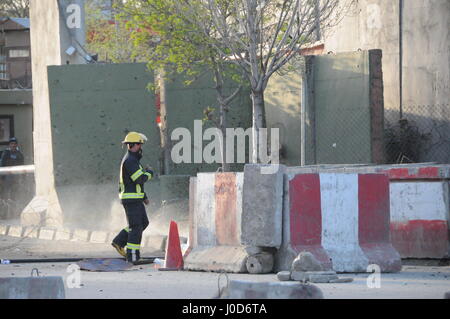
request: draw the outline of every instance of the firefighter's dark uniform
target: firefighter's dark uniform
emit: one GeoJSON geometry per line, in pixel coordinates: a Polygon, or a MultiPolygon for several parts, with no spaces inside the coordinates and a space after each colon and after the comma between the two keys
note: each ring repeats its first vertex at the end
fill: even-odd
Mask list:
{"type": "Polygon", "coordinates": [[[129,151],[125,155],[121,163],[120,169],[119,192],[119,197],[124,207],[128,223],[128,227],[124,229],[114,238],[113,242],[121,247],[126,247],[127,255],[127,261],[133,262],[139,260],[140,256],[140,245],[143,232],[149,224],[143,201],[147,199],[144,189],[144,183],[151,179],[154,174],[152,171],[144,169],[140,164],[141,154],[129,151]]]}

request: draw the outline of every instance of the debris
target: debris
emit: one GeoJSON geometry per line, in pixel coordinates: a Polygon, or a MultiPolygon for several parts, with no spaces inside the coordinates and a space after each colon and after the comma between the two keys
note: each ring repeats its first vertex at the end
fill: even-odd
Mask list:
{"type": "Polygon", "coordinates": [[[291,272],[289,271],[280,271],[282,272],[278,272],[277,275],[278,280],[283,281],[290,281],[291,279],[291,272]]]}
{"type": "Polygon", "coordinates": [[[81,270],[94,271],[106,271],[104,272],[113,271],[118,271],[130,269],[133,265],[122,259],[87,259],[81,261],[77,263],[81,270]]]}
{"type": "Polygon", "coordinates": [[[330,280],[329,283],[346,283],[353,282],[353,278],[338,278],[340,279],[330,280]]]}
{"type": "Polygon", "coordinates": [[[294,272],[300,272],[317,271],[321,271],[323,270],[322,266],[317,260],[310,252],[304,251],[303,250],[294,260],[292,264],[291,270],[294,272]]]}
{"type": "Polygon", "coordinates": [[[335,273],[334,275],[310,275],[309,278],[309,282],[314,283],[330,283],[331,280],[335,280],[339,278],[338,277],[335,273]]]}
{"type": "Polygon", "coordinates": [[[295,271],[291,273],[291,279],[295,281],[299,281],[304,283],[308,282],[315,283],[332,283],[349,282],[348,279],[354,280],[351,278],[347,278],[339,279],[337,275],[334,271],[324,271],[302,272],[297,272],[295,271]]]}
{"type": "Polygon", "coordinates": [[[219,295],[219,299],[323,299],[324,297],[322,291],[317,286],[301,284],[292,282],[255,282],[236,280],[231,280],[228,285],[219,295]]]}
{"type": "Polygon", "coordinates": [[[267,252],[262,252],[257,254],[249,256],[247,259],[246,263],[247,271],[252,274],[264,274],[272,272],[272,271],[274,264],[274,258],[272,254],[267,252]]]}

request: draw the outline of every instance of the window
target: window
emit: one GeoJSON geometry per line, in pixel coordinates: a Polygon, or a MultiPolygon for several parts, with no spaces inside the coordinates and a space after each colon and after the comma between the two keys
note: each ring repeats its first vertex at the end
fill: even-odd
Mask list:
{"type": "Polygon", "coordinates": [[[8,78],[7,75],[7,71],[6,56],[5,47],[2,45],[0,45],[0,80],[5,80],[8,78]]]}
{"type": "Polygon", "coordinates": [[[14,136],[14,119],[13,115],[0,115],[0,145],[6,145],[9,143],[9,139],[13,136],[14,136]]]}
{"type": "Polygon", "coordinates": [[[7,64],[5,63],[0,62],[0,80],[6,80],[8,79],[7,64]]]}
{"type": "Polygon", "coordinates": [[[25,58],[30,56],[30,53],[28,49],[10,49],[9,52],[9,57],[12,58],[25,58]]]}

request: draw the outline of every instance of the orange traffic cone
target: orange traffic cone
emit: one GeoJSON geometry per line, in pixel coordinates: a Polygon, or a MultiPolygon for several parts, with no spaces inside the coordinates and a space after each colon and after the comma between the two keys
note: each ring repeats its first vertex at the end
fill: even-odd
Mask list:
{"type": "Polygon", "coordinates": [[[168,239],[167,239],[165,259],[164,268],[158,268],[162,271],[167,270],[179,270],[183,269],[183,260],[178,230],[177,223],[173,219],[170,223],[168,239]]]}

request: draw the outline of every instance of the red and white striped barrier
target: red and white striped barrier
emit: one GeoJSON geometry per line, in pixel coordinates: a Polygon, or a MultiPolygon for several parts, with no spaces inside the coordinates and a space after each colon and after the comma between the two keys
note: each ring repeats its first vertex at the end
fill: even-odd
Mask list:
{"type": "Polygon", "coordinates": [[[390,186],[391,206],[391,240],[394,246],[403,258],[444,258],[450,256],[449,227],[449,216],[450,208],[449,195],[450,165],[438,165],[440,166],[394,168],[386,170],[391,182],[390,186]]]}
{"type": "Polygon", "coordinates": [[[369,264],[378,264],[382,272],[394,272],[402,270],[400,256],[390,243],[389,234],[390,229],[389,224],[390,219],[389,208],[389,178],[383,174],[351,174],[327,173],[325,174],[286,174],[283,219],[283,243],[276,256],[276,269],[281,270],[289,270],[293,259],[302,251],[309,251],[321,262],[325,270],[331,269],[338,272],[366,272],[369,264]]]}
{"type": "Polygon", "coordinates": [[[196,182],[195,192],[194,206],[190,216],[190,247],[185,257],[184,268],[190,270],[241,272],[246,272],[246,260],[248,256],[241,242],[242,193],[243,181],[243,173],[198,173],[196,180],[191,178],[191,182],[196,182]]]}
{"type": "Polygon", "coordinates": [[[286,170],[289,174],[312,173],[356,173],[360,174],[379,173],[387,175],[390,181],[390,210],[391,216],[390,223],[392,244],[400,254],[401,258],[445,258],[450,256],[450,202],[449,198],[450,168],[448,164],[439,165],[425,163],[419,164],[384,165],[379,166],[357,165],[327,165],[303,167],[290,167],[286,170]]]}

